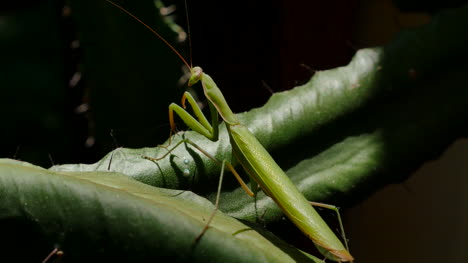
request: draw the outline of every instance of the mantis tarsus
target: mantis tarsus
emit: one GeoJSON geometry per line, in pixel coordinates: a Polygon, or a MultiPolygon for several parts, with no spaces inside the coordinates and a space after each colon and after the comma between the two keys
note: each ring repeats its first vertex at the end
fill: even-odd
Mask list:
{"type": "MultiPolygon", "coordinates": [[[[188,143],[213,160],[221,164],[221,174],[217,200],[215,206],[217,208],[223,171],[226,167],[233,173],[247,194],[254,197],[259,186],[268,196],[272,198],[290,220],[307,236],[311,239],[321,253],[328,259],[340,262],[352,261],[353,257],[329,227],[311,205],[316,203],[309,202],[299,191],[281,168],[277,164],[266,150],[246,127],[241,124],[236,115],[232,112],[220,90],[210,76],[204,73],[200,67],[191,67],[185,60],[164,38],[138,18],[122,7],[109,0],[105,0],[135,19],[146,27],[171,48],[182,60],[191,71],[188,86],[192,86],[200,82],[208,102],[212,119],[210,124],[189,92],[185,92],[182,98],[182,107],[174,103],[169,105],[169,116],[171,131],[175,131],[174,112],[185,122],[188,127],[213,141],[218,141],[218,113],[226,125],[232,147],[233,156],[242,166],[256,184],[253,184],[253,191],[246,185],[228,160],[218,160],[189,140],[185,139],[179,142],[164,155],[159,158],[143,157],[150,160],[157,161],[163,159],[174,149],[183,143],[188,143]],[[196,119],[185,110],[186,100],[191,106],[196,119]]],[[[216,211],[216,208],[202,232],[196,239],[200,239],[207,229],[216,211]]],[[[322,205],[329,208],[332,206],[322,205]]]]}

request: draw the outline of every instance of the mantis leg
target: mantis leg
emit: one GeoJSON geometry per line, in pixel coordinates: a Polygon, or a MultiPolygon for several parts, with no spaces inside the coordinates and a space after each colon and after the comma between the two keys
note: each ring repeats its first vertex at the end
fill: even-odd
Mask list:
{"type": "Polygon", "coordinates": [[[226,168],[230,170],[238,181],[243,189],[249,196],[254,197],[254,194],[240,176],[229,161],[225,160],[221,161],[217,159],[213,156],[204,150],[199,146],[188,139],[184,139],[180,141],[164,155],[158,158],[155,158],[143,156],[143,158],[154,161],[158,161],[164,158],[171,153],[174,149],[178,147],[183,143],[187,143],[191,145],[212,160],[217,163],[221,165],[221,171],[218,186],[217,194],[216,196],[215,207],[206,224],[199,235],[196,237],[195,241],[198,241],[204,234],[208,230],[209,226],[215,215],[218,209],[219,205],[219,201],[222,184],[223,176],[224,176],[224,172],[226,168]]]}
{"type": "Polygon", "coordinates": [[[219,199],[222,186],[222,182],[224,173],[224,169],[226,162],[224,159],[221,165],[221,171],[218,186],[215,204],[215,207],[207,222],[201,232],[196,238],[195,240],[196,242],[201,239],[201,238],[208,229],[210,224],[214,217],[218,209],[219,205],[219,199]]]}
{"type": "MultiPolygon", "coordinates": [[[[171,129],[171,133],[175,131],[174,112],[182,119],[187,126],[196,132],[201,134],[212,141],[216,141],[218,138],[218,112],[211,102],[209,103],[212,119],[211,125],[202,112],[195,100],[190,93],[185,92],[182,98],[182,107],[174,103],[170,104],[169,109],[169,118],[171,129]],[[185,110],[185,103],[187,100],[190,104],[196,118],[196,119],[185,110]]],[[[158,158],[143,156],[143,158],[153,161],[158,161],[164,158],[182,144],[187,143],[191,145],[199,151],[215,162],[221,165],[221,171],[214,211],[210,216],[206,225],[202,231],[197,237],[196,240],[200,239],[209,227],[209,225],[218,209],[219,199],[224,171],[226,167],[231,171],[244,190],[249,196],[254,197],[254,194],[236,171],[231,163],[226,160],[219,160],[188,139],[183,139],[170,149],[162,156],[158,158]]]]}
{"type": "MultiPolygon", "coordinates": [[[[163,159],[173,151],[179,146],[183,143],[187,141],[187,139],[182,139],[184,140],[179,141],[174,147],[170,149],[162,156],[158,158],[155,158],[147,156],[141,156],[145,159],[157,162],[163,159]]],[[[168,148],[166,147],[162,147],[163,148],[168,148]]],[[[161,147],[161,146],[159,146],[157,147],[161,147]]]]}
{"type": "MultiPolygon", "coordinates": [[[[209,102],[212,120],[211,125],[202,112],[195,100],[189,92],[185,92],[182,98],[182,103],[183,108],[174,103],[170,104],[169,109],[169,117],[171,128],[171,130],[175,130],[174,112],[183,120],[188,127],[215,142],[218,138],[218,112],[211,102],[209,102]],[[185,110],[185,101],[188,101],[197,119],[196,119],[185,110]]],[[[158,158],[143,156],[143,158],[154,161],[158,161],[164,158],[168,155],[175,149],[183,143],[187,143],[190,144],[212,160],[220,164],[223,162],[219,160],[188,139],[184,139],[180,141],[164,155],[158,158]]],[[[254,194],[235,170],[232,164],[225,160],[226,164],[226,167],[232,172],[243,188],[253,198],[254,194]]]]}
{"type": "Polygon", "coordinates": [[[210,104],[211,113],[212,117],[212,124],[210,124],[206,118],[195,100],[192,95],[188,92],[184,92],[181,101],[182,107],[174,103],[169,104],[169,114],[170,132],[168,145],[157,145],[159,147],[167,149],[171,143],[172,138],[172,134],[176,132],[176,128],[174,118],[174,112],[185,122],[188,127],[204,136],[213,141],[216,141],[218,137],[218,116],[216,111],[213,111],[214,107],[210,104]],[[191,114],[186,111],[186,101],[188,101],[197,119],[194,118],[191,114]]]}
{"type": "Polygon", "coordinates": [[[210,124],[202,112],[200,108],[192,96],[187,92],[185,92],[182,98],[182,103],[183,108],[176,104],[172,102],[169,106],[169,118],[171,130],[175,132],[174,112],[181,118],[188,127],[200,134],[213,141],[216,141],[218,138],[218,115],[216,110],[214,106],[210,103],[209,104],[212,115],[212,123],[210,124]],[[196,119],[185,110],[185,101],[188,101],[197,119],[196,119]]]}
{"type": "Polygon", "coordinates": [[[172,148],[166,153],[162,156],[158,158],[154,158],[146,156],[143,156],[143,158],[153,161],[158,161],[165,158],[168,155],[174,150],[182,144],[187,143],[191,145],[195,148],[213,161],[221,165],[222,167],[221,173],[220,176],[222,176],[225,169],[226,168],[228,168],[233,174],[240,184],[243,189],[249,196],[254,197],[255,193],[251,191],[249,187],[243,180],[229,161],[225,160],[221,161],[216,158],[204,150],[199,146],[193,142],[188,139],[184,139],[180,141],[172,148]]]}
{"type": "Polygon", "coordinates": [[[349,251],[347,240],[345,233],[344,228],[339,210],[339,208],[333,205],[326,204],[317,202],[309,201],[310,204],[314,206],[320,207],[332,210],[336,212],[340,228],[341,234],[342,234],[342,238],[344,242],[346,249],[349,251]]]}
{"type": "Polygon", "coordinates": [[[56,258],[54,261],[54,262],[58,262],[60,261],[62,256],[63,256],[64,252],[58,249],[59,248],[54,248],[42,262],[43,263],[44,263],[48,262],[55,254],[56,258]]]}

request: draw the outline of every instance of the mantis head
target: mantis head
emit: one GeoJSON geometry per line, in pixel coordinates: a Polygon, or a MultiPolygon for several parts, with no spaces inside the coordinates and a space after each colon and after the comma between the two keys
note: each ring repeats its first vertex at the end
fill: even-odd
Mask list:
{"type": "Polygon", "coordinates": [[[201,77],[202,77],[203,71],[201,67],[196,66],[191,69],[191,74],[189,79],[188,84],[189,87],[195,84],[199,81],[200,81],[201,77]]]}

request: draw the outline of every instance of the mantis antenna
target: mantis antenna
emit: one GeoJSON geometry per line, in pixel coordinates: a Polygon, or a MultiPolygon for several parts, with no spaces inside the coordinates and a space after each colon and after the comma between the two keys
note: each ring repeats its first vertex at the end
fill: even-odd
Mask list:
{"type": "MultiPolygon", "coordinates": [[[[192,66],[188,64],[188,63],[178,51],[164,38],[157,32],[152,28],[137,17],[121,6],[114,2],[110,0],[104,0],[106,1],[119,9],[143,25],[167,45],[182,61],[188,68],[190,71],[192,68],[192,66]]],[[[189,46],[190,44],[190,32],[189,34],[189,46]]],[[[191,56],[191,47],[190,49],[190,58],[191,56]]],[[[188,11],[187,13],[187,18],[188,16],[188,11]]]]}
{"type": "Polygon", "coordinates": [[[189,16],[187,0],[184,0],[186,9],[185,8],[187,27],[187,31],[188,39],[189,49],[190,67],[191,68],[193,67],[192,60],[193,56],[192,55],[192,48],[191,33],[189,20],[189,16]]]}

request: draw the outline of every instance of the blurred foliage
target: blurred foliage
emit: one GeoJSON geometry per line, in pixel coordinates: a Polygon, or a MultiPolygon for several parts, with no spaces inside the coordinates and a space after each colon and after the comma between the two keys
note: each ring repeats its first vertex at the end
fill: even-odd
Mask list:
{"type": "Polygon", "coordinates": [[[0,106],[0,111],[4,113],[3,123],[0,135],[0,142],[1,156],[13,158],[22,158],[44,164],[50,164],[48,154],[70,156],[68,149],[73,148],[74,144],[73,139],[76,135],[74,124],[69,107],[70,102],[67,91],[68,74],[70,69],[66,62],[66,43],[62,37],[61,24],[63,20],[60,11],[60,1],[54,1],[31,2],[26,6],[10,7],[0,13],[0,50],[2,59],[0,65],[0,84],[2,88],[2,102],[0,106]]]}
{"type": "Polygon", "coordinates": [[[425,12],[433,14],[438,10],[446,8],[453,8],[460,7],[467,4],[468,1],[464,0],[443,0],[445,1],[437,0],[409,0],[411,1],[405,0],[393,0],[397,8],[404,12],[425,12]]]}
{"type": "MultiPolygon", "coordinates": [[[[148,144],[153,145],[167,137],[167,133],[157,133],[167,122],[167,101],[176,100],[181,91],[177,83],[181,75],[181,64],[166,46],[158,40],[144,27],[105,1],[71,1],[65,5],[62,1],[47,0],[27,5],[5,8],[0,19],[0,46],[2,54],[0,81],[4,91],[0,110],[5,113],[4,124],[1,135],[1,156],[26,160],[44,166],[49,166],[55,163],[80,162],[89,162],[121,144],[131,147],[141,147],[148,144]]],[[[171,42],[179,36],[167,26],[152,1],[143,1],[125,6],[131,11],[138,14],[149,26],[155,28],[171,42]]],[[[167,130],[165,125],[162,130],[167,130]]]]}

